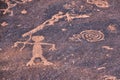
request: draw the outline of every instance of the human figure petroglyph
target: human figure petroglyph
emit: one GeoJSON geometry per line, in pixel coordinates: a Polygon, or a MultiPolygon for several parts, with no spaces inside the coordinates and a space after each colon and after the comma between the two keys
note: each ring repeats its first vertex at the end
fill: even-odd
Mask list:
{"type": "Polygon", "coordinates": [[[33,36],[32,39],[34,42],[35,43],[26,42],[28,43],[24,42],[16,42],[14,46],[15,47],[17,47],[18,44],[22,44],[27,43],[25,44],[33,45],[32,56],[31,60],[25,65],[27,66],[31,66],[36,64],[35,61],[35,59],[40,58],[44,65],[51,65],[54,63],[49,62],[43,55],[42,45],[48,45],[53,46],[48,50],[53,50],[51,51],[56,50],[55,45],[56,44],[47,43],[41,42],[44,40],[44,36],[33,36]]]}

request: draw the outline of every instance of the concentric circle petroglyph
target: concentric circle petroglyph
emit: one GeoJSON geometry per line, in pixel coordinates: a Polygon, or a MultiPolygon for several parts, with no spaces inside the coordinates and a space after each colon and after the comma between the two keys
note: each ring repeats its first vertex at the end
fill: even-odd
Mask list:
{"type": "Polygon", "coordinates": [[[84,30],[86,31],[82,31],[80,34],[82,39],[84,39],[88,41],[89,42],[95,42],[99,41],[104,40],[104,35],[101,31],[93,30],[84,30]]]}

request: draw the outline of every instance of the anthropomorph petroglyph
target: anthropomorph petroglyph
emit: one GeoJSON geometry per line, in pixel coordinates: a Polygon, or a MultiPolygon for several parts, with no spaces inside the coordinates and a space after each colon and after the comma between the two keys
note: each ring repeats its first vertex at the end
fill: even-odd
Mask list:
{"type": "Polygon", "coordinates": [[[51,65],[54,63],[49,62],[43,55],[42,45],[48,45],[53,46],[48,50],[53,50],[51,51],[56,50],[55,45],[56,44],[47,43],[41,42],[44,40],[44,36],[33,36],[32,39],[34,42],[35,43],[25,42],[16,42],[14,46],[15,47],[17,47],[18,44],[26,44],[33,45],[32,56],[31,60],[25,65],[27,66],[31,66],[36,64],[35,61],[35,59],[39,59],[38,58],[42,60],[40,61],[42,61],[44,65],[51,65]]]}
{"type": "Polygon", "coordinates": [[[81,39],[83,39],[89,42],[95,42],[99,41],[104,40],[104,35],[101,31],[93,30],[85,30],[81,32],[79,33],[81,34],[74,34],[71,38],[70,36],[69,40],[76,41],[81,41],[81,39]]]}

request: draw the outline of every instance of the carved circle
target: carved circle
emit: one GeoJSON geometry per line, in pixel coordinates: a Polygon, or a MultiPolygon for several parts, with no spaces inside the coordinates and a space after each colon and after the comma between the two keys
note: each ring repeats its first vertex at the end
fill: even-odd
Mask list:
{"type": "Polygon", "coordinates": [[[101,31],[93,30],[86,30],[84,31],[83,31],[80,33],[81,37],[82,38],[88,41],[89,42],[95,42],[99,41],[104,40],[104,35],[101,31]]]}

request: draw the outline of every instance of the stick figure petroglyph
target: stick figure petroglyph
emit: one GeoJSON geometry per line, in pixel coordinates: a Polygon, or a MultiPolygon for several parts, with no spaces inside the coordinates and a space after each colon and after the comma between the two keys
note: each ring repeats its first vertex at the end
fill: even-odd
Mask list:
{"type": "MultiPolygon", "coordinates": [[[[44,36],[33,36],[32,39],[34,42],[34,43],[27,42],[26,44],[33,45],[32,56],[31,60],[26,64],[26,66],[30,66],[35,65],[35,59],[40,58],[44,65],[51,65],[54,63],[49,62],[43,55],[42,45],[51,45],[52,47],[48,50],[53,50],[51,51],[56,50],[55,45],[56,44],[47,43],[41,42],[44,40],[44,36]]],[[[17,47],[18,44],[24,44],[24,42],[16,42],[14,46],[15,47],[17,47]]]]}

